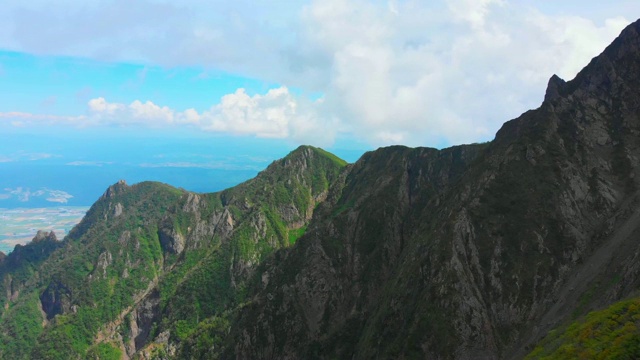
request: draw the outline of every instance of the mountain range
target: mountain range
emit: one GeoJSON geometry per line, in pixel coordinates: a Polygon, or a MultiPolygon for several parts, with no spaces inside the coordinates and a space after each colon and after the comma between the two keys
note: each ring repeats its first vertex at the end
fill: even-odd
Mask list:
{"type": "Polygon", "coordinates": [[[504,124],[492,142],[438,149],[395,146],[368,152],[352,165],[319,148],[301,146],[250,180],[220,193],[198,194],[151,181],[128,186],[123,180],[111,186],[62,242],[45,233],[0,259],[0,277],[4,291],[0,297],[0,358],[13,359],[334,359],[403,359],[638,358],[640,353],[640,171],[640,21],[629,25],[619,37],[570,81],[551,76],[542,106],[504,124]]]}

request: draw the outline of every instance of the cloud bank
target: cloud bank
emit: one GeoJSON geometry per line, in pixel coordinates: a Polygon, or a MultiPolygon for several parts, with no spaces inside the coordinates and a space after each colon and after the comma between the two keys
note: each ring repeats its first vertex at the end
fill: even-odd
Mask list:
{"type": "Polygon", "coordinates": [[[490,140],[502,123],[541,103],[548,78],[554,73],[569,80],[632,21],[622,16],[640,15],[640,4],[612,3],[604,16],[595,19],[596,5],[580,4],[581,15],[530,3],[504,0],[376,1],[313,0],[308,2],[230,3],[224,1],[196,2],[97,0],[81,6],[69,1],[55,7],[42,0],[26,3],[9,0],[4,15],[0,15],[0,48],[43,54],[75,56],[110,61],[131,61],[158,66],[200,66],[248,76],[283,85],[260,94],[249,94],[241,88],[231,92],[207,109],[174,109],[147,99],[131,99],[131,103],[113,103],[100,96],[89,101],[87,113],[66,117],[20,113],[0,113],[16,127],[39,123],[66,123],[78,126],[106,125],[185,126],[212,132],[286,139],[319,145],[331,144],[339,133],[379,146],[397,143],[433,146],[490,140]]]}

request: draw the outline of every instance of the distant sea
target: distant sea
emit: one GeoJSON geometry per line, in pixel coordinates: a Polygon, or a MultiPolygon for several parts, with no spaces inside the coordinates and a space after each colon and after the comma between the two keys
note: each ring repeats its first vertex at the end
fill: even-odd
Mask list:
{"type": "Polygon", "coordinates": [[[0,163],[0,174],[12,174],[13,176],[0,178],[0,208],[33,208],[67,206],[90,206],[101,196],[108,187],[122,179],[131,184],[149,180],[167,183],[173,186],[196,192],[213,192],[228,188],[253,177],[259,172],[255,169],[212,169],[197,167],[160,167],[118,164],[107,164],[99,166],[72,166],[45,161],[31,162],[0,163]]]}
{"type": "Polygon", "coordinates": [[[259,172],[254,169],[233,169],[229,170],[192,167],[161,167],[106,164],[101,166],[68,166],[42,161],[36,162],[0,163],[0,174],[13,174],[0,178],[0,251],[7,253],[11,252],[16,244],[25,244],[33,238],[38,230],[54,231],[60,240],[80,221],[90,206],[103,194],[107,187],[122,179],[131,184],[149,180],[167,183],[173,186],[196,192],[212,192],[226,189],[253,177],[259,172]]]}
{"type": "MultiPolygon", "coordinates": [[[[297,146],[280,140],[236,137],[216,137],[209,134],[162,134],[145,131],[135,132],[130,129],[102,129],[93,133],[35,133],[23,131],[17,128],[3,129],[3,141],[0,146],[0,251],[8,252],[17,243],[24,243],[31,240],[38,229],[55,230],[60,240],[110,185],[124,179],[129,185],[144,181],[157,181],[190,191],[204,193],[220,191],[252,178],[274,161],[285,156],[297,146]]],[[[353,144],[345,144],[342,150],[328,149],[349,162],[357,160],[364,151],[350,148],[353,144]]]]}

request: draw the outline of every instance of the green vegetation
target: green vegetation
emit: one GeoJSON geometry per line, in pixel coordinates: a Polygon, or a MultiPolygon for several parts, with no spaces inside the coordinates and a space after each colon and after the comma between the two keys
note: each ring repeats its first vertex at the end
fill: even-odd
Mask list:
{"type": "Polygon", "coordinates": [[[563,328],[551,331],[541,343],[528,355],[526,359],[636,359],[640,357],[640,298],[636,298],[619,302],[603,310],[591,312],[586,316],[563,328]]]}
{"type": "Polygon", "coordinates": [[[74,229],[66,241],[53,243],[42,241],[17,249],[15,256],[21,260],[13,263],[4,261],[5,269],[1,276],[26,280],[11,285],[20,293],[13,303],[8,304],[9,309],[0,321],[0,333],[11,334],[0,339],[0,348],[4,350],[3,358],[32,358],[53,359],[86,357],[89,349],[102,359],[110,353],[105,346],[92,348],[95,336],[103,325],[116,319],[122,311],[133,304],[133,296],[145,290],[150,282],[158,273],[158,264],[162,262],[162,255],[155,227],[150,225],[158,222],[167,210],[167,204],[175,204],[182,196],[183,192],[163,184],[143,183],[127,188],[123,188],[111,198],[99,200],[90,210],[79,226],[74,229]],[[43,317],[38,307],[40,302],[50,321],[46,327],[42,327],[43,317]],[[123,212],[116,217],[116,203],[122,205],[123,212]]]}
{"type": "Polygon", "coordinates": [[[38,308],[38,299],[37,294],[33,293],[26,297],[19,303],[12,306],[3,314],[3,319],[0,334],[0,359],[29,359],[24,350],[33,346],[35,341],[42,331],[42,325],[43,319],[38,308]]]}
{"type": "MultiPolygon", "coordinates": [[[[301,147],[282,160],[275,162],[255,178],[234,188],[218,193],[195,196],[164,184],[145,182],[131,186],[121,183],[115,184],[90,208],[85,217],[63,242],[43,241],[20,247],[0,263],[0,277],[16,296],[10,301],[3,295],[0,323],[0,358],[33,359],[121,359],[121,344],[106,342],[95,343],[97,338],[119,338],[112,333],[105,333],[107,324],[120,324],[108,327],[126,341],[131,340],[131,312],[144,299],[150,299],[145,319],[135,318],[147,341],[168,330],[171,342],[185,343],[184,354],[202,354],[220,345],[229,328],[230,318],[246,298],[248,285],[254,281],[254,268],[277,249],[293,245],[305,232],[313,210],[347,163],[318,148],[301,147]]],[[[151,350],[159,357],[164,350],[161,346],[151,350]]]]}
{"type": "Polygon", "coordinates": [[[225,338],[229,331],[231,325],[229,319],[230,313],[226,312],[219,317],[215,316],[200,322],[197,326],[192,328],[188,336],[183,338],[183,344],[178,354],[177,358],[182,359],[193,359],[218,358],[224,342],[225,338]]]}
{"type": "Polygon", "coordinates": [[[289,232],[288,241],[289,245],[293,245],[298,239],[304,235],[307,229],[307,225],[304,226],[297,229],[291,229],[289,232]]]}
{"type": "Polygon", "coordinates": [[[101,343],[94,347],[89,350],[87,354],[87,359],[98,360],[120,360],[122,357],[122,351],[111,344],[101,343]]]}

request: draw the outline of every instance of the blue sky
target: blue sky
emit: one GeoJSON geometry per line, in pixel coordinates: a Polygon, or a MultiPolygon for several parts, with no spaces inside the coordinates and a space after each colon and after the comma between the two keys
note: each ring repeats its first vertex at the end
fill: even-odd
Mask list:
{"type": "Polygon", "coordinates": [[[135,64],[124,62],[108,62],[73,57],[48,55],[40,56],[22,52],[0,51],[0,62],[2,66],[2,80],[0,84],[2,107],[4,112],[15,111],[57,115],[83,114],[86,110],[88,101],[96,97],[104,97],[116,102],[128,102],[132,99],[151,99],[155,102],[174,108],[195,108],[201,111],[207,109],[232,89],[245,88],[253,94],[264,92],[279,85],[260,80],[196,67],[185,67],[165,68],[157,66],[135,64]]]}
{"type": "MultiPolygon", "coordinates": [[[[20,186],[47,187],[45,183],[20,184],[21,172],[38,171],[37,164],[50,164],[54,170],[110,165],[113,169],[99,180],[100,186],[121,176],[136,179],[177,180],[158,170],[194,169],[240,171],[246,178],[301,144],[319,145],[353,162],[365,151],[392,144],[438,147],[491,140],[502,124],[541,103],[548,79],[553,73],[569,80],[620,33],[625,26],[640,17],[639,1],[436,0],[432,1],[392,0],[225,1],[219,0],[31,0],[4,0],[0,17],[0,151],[0,176],[11,183],[0,183],[0,199],[20,186]],[[117,173],[118,165],[137,170],[117,173]]],[[[185,185],[205,191],[208,187],[183,178],[185,185]]]]}

